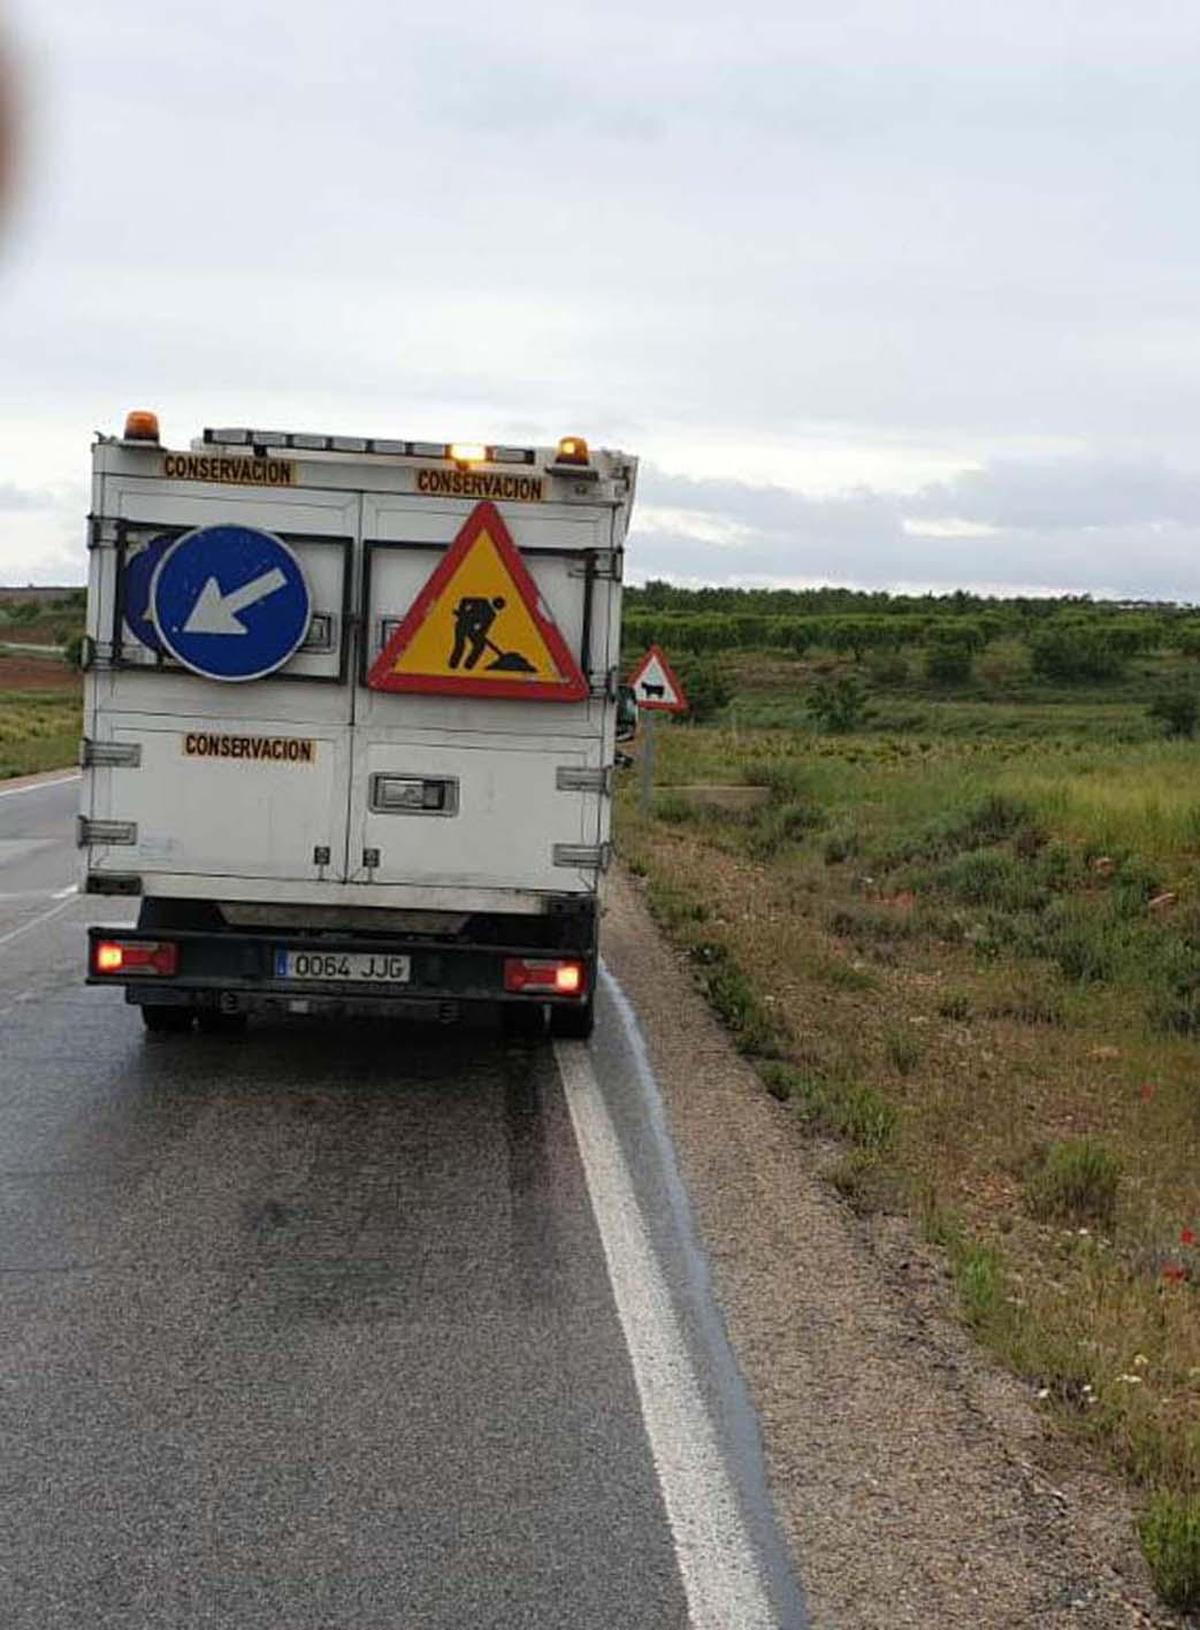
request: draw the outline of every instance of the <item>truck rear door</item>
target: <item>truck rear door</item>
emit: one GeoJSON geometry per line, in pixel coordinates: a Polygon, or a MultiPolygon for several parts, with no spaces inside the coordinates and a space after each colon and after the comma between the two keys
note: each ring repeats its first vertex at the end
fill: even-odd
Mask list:
{"type": "Polygon", "coordinates": [[[147,892],[154,893],[155,875],[343,881],[346,875],[352,715],[351,634],[352,588],[361,503],[358,493],[290,488],[249,492],[217,484],[110,473],[103,478],[93,574],[90,633],[96,649],[86,733],[94,764],[85,777],[83,813],[102,837],[110,821],[136,829],[135,843],[91,843],[89,870],[141,874],[147,892]],[[163,649],[146,610],[153,565],[173,542],[193,529],[223,524],[256,527],[275,535],[292,551],[307,581],[312,613],[304,643],[277,673],[246,683],[221,682],[188,670],[163,649]]]}
{"type": "Polygon", "coordinates": [[[435,682],[457,657],[450,686],[394,693],[369,686],[372,669],[473,513],[469,502],[370,493],[364,497],[362,651],[354,733],[349,875],[354,880],[544,892],[580,892],[595,885],[595,857],[607,832],[607,764],[612,761],[604,693],[619,653],[610,648],[614,583],[611,511],[601,506],[501,504],[500,517],[536,587],[537,598],[583,676],[585,695],[578,701],[521,698],[521,667],[540,664],[537,633],[503,580],[500,594],[461,595],[451,581],[448,604],[430,612],[425,661],[435,682]],[[474,600],[492,604],[473,620],[470,603],[457,621],[457,609],[474,600]],[[454,677],[473,676],[477,693],[463,695],[454,677]]]}

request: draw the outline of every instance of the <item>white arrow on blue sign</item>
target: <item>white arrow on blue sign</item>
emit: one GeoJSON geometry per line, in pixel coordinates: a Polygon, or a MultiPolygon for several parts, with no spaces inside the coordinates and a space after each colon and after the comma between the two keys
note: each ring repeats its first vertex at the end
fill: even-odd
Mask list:
{"type": "Polygon", "coordinates": [[[221,524],[199,528],[182,536],[164,555],[155,573],[150,597],[156,629],[167,651],[195,673],[217,680],[235,682],[264,678],[287,662],[306,637],[312,606],[304,573],[291,549],[271,533],[239,525],[221,524]]]}

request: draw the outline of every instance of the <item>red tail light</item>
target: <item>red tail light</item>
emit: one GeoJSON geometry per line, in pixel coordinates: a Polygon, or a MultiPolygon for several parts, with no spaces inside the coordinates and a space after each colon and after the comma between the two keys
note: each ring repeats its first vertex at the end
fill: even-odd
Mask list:
{"type": "Polygon", "coordinates": [[[105,940],[94,943],[92,955],[92,970],[99,975],[136,974],[158,976],[171,976],[178,972],[179,946],[173,942],[123,941],[105,940]]]}
{"type": "Polygon", "coordinates": [[[504,987],[507,992],[515,994],[539,993],[549,995],[580,997],[586,995],[587,975],[585,964],[576,959],[539,959],[507,958],[504,967],[504,987]]]}

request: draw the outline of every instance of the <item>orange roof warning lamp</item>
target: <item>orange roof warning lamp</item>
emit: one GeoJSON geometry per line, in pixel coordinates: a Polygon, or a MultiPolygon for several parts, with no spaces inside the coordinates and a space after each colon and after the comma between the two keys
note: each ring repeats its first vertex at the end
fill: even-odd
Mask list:
{"type": "Polygon", "coordinates": [[[145,410],[133,410],[127,414],[124,431],[124,440],[129,441],[158,443],[160,438],[159,421],[155,413],[145,410]]]}
{"type": "Polygon", "coordinates": [[[557,450],[557,463],[565,464],[587,465],[589,461],[589,452],[587,442],[582,437],[568,436],[560,439],[557,450]]]}
{"type": "Polygon", "coordinates": [[[484,445],[464,442],[458,442],[449,445],[449,456],[460,469],[468,469],[471,465],[486,462],[488,455],[488,450],[484,445]]]}

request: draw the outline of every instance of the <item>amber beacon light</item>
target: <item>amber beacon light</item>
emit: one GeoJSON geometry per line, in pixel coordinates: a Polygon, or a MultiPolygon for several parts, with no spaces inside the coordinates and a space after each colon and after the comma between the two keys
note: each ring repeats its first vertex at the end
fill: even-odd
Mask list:
{"type": "Polygon", "coordinates": [[[587,442],[582,437],[568,436],[559,440],[556,459],[560,463],[585,465],[589,464],[589,452],[587,442]]]}
{"type": "Polygon", "coordinates": [[[449,456],[462,470],[474,464],[483,463],[487,458],[487,448],[482,444],[458,442],[449,445],[449,456]]]}
{"type": "Polygon", "coordinates": [[[157,443],[160,437],[159,422],[156,414],[146,410],[133,410],[127,414],[124,431],[124,440],[129,441],[137,441],[157,443]]]}

